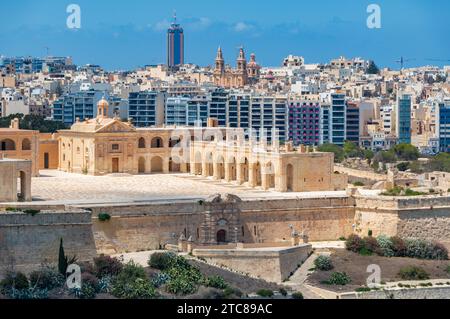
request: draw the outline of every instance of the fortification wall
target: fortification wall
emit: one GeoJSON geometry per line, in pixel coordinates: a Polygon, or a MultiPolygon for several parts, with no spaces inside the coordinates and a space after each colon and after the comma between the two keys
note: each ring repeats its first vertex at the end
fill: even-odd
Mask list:
{"type": "MultiPolygon", "coordinates": [[[[204,208],[201,202],[195,201],[170,201],[165,202],[157,202],[135,205],[117,205],[84,207],[91,209],[93,214],[93,230],[98,252],[109,254],[143,250],[156,249],[163,247],[167,244],[177,244],[180,234],[184,233],[187,239],[191,235],[194,241],[198,240],[200,229],[205,217],[204,208]],[[108,213],[112,217],[110,221],[102,222],[98,219],[98,213],[108,213]]],[[[331,198],[275,199],[250,200],[241,202],[240,222],[242,226],[238,233],[238,240],[247,243],[282,242],[290,239],[291,230],[288,225],[293,225],[298,232],[305,232],[311,240],[336,240],[342,236],[347,236],[352,233],[352,225],[354,221],[354,202],[352,198],[343,196],[331,198]]]]}
{"type": "Polygon", "coordinates": [[[373,197],[368,197],[356,196],[356,210],[355,214],[356,232],[365,237],[370,229],[375,237],[381,234],[392,236],[397,235],[406,238],[419,238],[438,241],[450,248],[450,197],[436,196],[406,197],[385,197],[381,196],[373,197]]]}
{"type": "Polygon", "coordinates": [[[91,213],[84,211],[77,210],[73,211],[47,212],[43,211],[33,216],[25,213],[5,212],[0,212],[0,265],[2,272],[9,269],[14,266],[15,270],[26,272],[32,271],[43,264],[56,264],[58,260],[59,247],[61,238],[63,239],[66,255],[71,256],[76,255],[79,261],[93,260],[91,259],[96,256],[96,250],[92,228],[91,213]]]}

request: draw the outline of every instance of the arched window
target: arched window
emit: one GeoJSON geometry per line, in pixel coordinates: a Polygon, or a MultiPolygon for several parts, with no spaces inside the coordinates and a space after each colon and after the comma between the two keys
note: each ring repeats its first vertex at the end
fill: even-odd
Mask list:
{"type": "Polygon", "coordinates": [[[22,144],[22,150],[27,150],[25,151],[31,150],[31,143],[29,139],[28,138],[24,138],[26,139],[23,139],[22,144]]]}
{"type": "Polygon", "coordinates": [[[146,142],[144,138],[141,138],[139,139],[138,148],[142,149],[146,148],[146,142]]]}
{"type": "Polygon", "coordinates": [[[5,139],[0,142],[0,150],[3,151],[12,151],[16,150],[16,146],[14,141],[10,139],[5,139]]]}
{"type": "Polygon", "coordinates": [[[162,138],[158,137],[156,137],[152,139],[151,144],[151,148],[163,148],[164,146],[162,138]]]}

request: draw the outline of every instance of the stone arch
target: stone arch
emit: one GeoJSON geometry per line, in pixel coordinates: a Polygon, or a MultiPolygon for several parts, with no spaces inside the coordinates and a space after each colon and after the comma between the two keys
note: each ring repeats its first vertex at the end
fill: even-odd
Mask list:
{"type": "Polygon", "coordinates": [[[288,192],[292,192],[294,189],[294,168],[292,164],[288,164],[286,168],[286,182],[287,190],[288,192]]]}
{"type": "Polygon", "coordinates": [[[265,171],[263,172],[267,181],[267,188],[275,188],[275,168],[272,162],[270,161],[266,163],[265,167],[265,171]]]}
{"type": "Polygon", "coordinates": [[[151,172],[154,173],[162,173],[163,171],[163,161],[162,157],[158,156],[154,156],[151,160],[151,172]]]}
{"type": "Polygon", "coordinates": [[[138,144],[138,148],[143,149],[147,148],[146,147],[146,142],[145,138],[141,137],[139,140],[138,144]]]}
{"type": "Polygon", "coordinates": [[[230,181],[234,181],[237,180],[237,164],[236,159],[233,155],[232,157],[230,157],[227,164],[229,173],[229,179],[230,181]]]}
{"type": "Polygon", "coordinates": [[[194,174],[197,175],[201,175],[202,173],[202,156],[201,152],[197,151],[195,154],[194,159],[194,174]]]}
{"type": "Polygon", "coordinates": [[[247,157],[244,157],[240,163],[240,167],[241,179],[243,183],[249,182],[249,161],[247,157]]]}
{"type": "Polygon", "coordinates": [[[205,176],[214,176],[214,158],[212,152],[210,152],[206,154],[205,159],[206,169],[205,176]]]}
{"type": "Polygon", "coordinates": [[[0,150],[3,151],[15,151],[16,149],[16,143],[11,139],[5,139],[0,142],[0,150]]]}
{"type": "Polygon", "coordinates": [[[256,186],[262,186],[262,168],[260,163],[259,161],[254,164],[254,172],[255,182],[256,186]]]}
{"type": "Polygon", "coordinates": [[[164,148],[164,143],[162,138],[160,137],[154,137],[151,141],[151,148],[164,148]]]}
{"type": "Polygon", "coordinates": [[[31,150],[31,141],[27,138],[26,138],[22,140],[22,150],[27,151],[31,150]]]}
{"type": "Polygon", "coordinates": [[[217,232],[216,236],[216,240],[218,244],[222,243],[226,243],[227,241],[227,234],[226,230],[222,229],[221,229],[217,232]]]}
{"type": "Polygon", "coordinates": [[[174,156],[169,159],[169,171],[177,173],[181,171],[181,162],[179,157],[174,156]]]}
{"type": "Polygon", "coordinates": [[[146,162],[144,157],[140,157],[138,163],[138,173],[142,174],[146,172],[146,162]]]}
{"type": "Polygon", "coordinates": [[[225,161],[223,156],[222,155],[218,155],[216,159],[216,161],[215,165],[217,165],[217,175],[218,179],[225,179],[225,161]]]}

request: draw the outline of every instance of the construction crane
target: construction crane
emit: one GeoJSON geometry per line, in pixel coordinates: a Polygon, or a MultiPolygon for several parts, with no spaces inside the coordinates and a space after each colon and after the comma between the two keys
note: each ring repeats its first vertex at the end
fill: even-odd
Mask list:
{"type": "Polygon", "coordinates": [[[403,56],[399,58],[401,59],[394,62],[399,63],[401,67],[400,71],[402,71],[404,68],[405,63],[408,62],[416,60],[414,59],[405,59],[403,56]]]}

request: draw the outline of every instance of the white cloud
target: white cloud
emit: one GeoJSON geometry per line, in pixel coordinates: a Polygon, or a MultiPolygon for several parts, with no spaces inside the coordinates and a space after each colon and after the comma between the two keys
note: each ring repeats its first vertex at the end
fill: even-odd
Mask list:
{"type": "Polygon", "coordinates": [[[244,22],[239,22],[234,25],[233,30],[237,32],[242,32],[247,31],[253,28],[253,26],[244,22]]]}
{"type": "Polygon", "coordinates": [[[154,29],[156,31],[162,31],[167,30],[170,26],[170,22],[166,19],[161,21],[160,21],[153,25],[150,25],[152,29],[154,29]]]}

